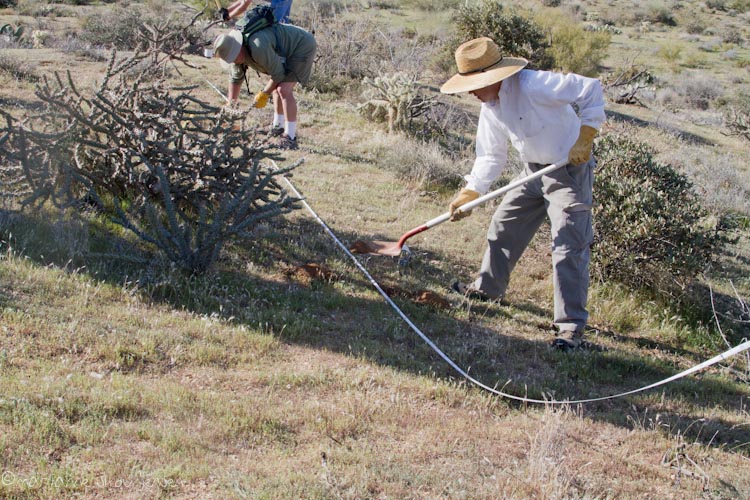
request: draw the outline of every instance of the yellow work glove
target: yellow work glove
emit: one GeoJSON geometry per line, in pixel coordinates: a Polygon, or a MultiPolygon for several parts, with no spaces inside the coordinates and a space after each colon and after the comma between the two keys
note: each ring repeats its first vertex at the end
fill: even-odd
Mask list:
{"type": "Polygon", "coordinates": [[[457,208],[480,197],[480,193],[466,188],[463,188],[449,205],[450,214],[451,214],[450,221],[456,221],[468,216],[471,214],[471,210],[464,212],[456,212],[457,208]]]}
{"type": "Polygon", "coordinates": [[[590,161],[593,141],[599,131],[590,126],[582,125],[580,128],[579,136],[576,142],[570,150],[568,159],[570,164],[575,165],[580,165],[590,161]]]}
{"type": "Polygon", "coordinates": [[[254,100],[254,107],[259,109],[265,107],[269,101],[270,95],[262,90],[255,95],[254,100]]]}

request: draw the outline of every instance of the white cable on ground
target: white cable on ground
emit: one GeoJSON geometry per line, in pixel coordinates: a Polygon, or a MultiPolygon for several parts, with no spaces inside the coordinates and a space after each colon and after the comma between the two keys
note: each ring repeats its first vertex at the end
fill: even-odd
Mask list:
{"type": "Polygon", "coordinates": [[[283,177],[290,189],[315,219],[350,258],[387,302],[408,325],[416,333],[444,360],[463,377],[479,387],[499,396],[526,403],[553,404],[572,404],[587,403],[618,398],[644,391],[663,385],[701,370],[750,349],[750,340],[749,340],[710,359],[670,377],[647,386],[614,395],[594,398],[574,400],[544,400],[521,397],[506,393],[490,387],[475,379],[458,366],[444,353],[410,320],[373,278],[360,262],[338,238],[327,225],[310,206],[287,177],[283,177]]]}

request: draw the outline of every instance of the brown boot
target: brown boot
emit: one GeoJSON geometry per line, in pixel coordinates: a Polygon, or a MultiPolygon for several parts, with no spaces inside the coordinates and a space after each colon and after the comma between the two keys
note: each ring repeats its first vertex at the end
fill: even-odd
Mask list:
{"type": "Polygon", "coordinates": [[[495,299],[487,295],[481,291],[470,287],[470,286],[464,283],[457,281],[451,285],[451,289],[459,294],[463,295],[467,298],[476,300],[481,301],[491,301],[495,299]]]}
{"type": "Polygon", "coordinates": [[[558,333],[551,343],[552,347],[565,351],[569,351],[579,348],[583,341],[583,332],[578,330],[565,330],[558,333]]]}

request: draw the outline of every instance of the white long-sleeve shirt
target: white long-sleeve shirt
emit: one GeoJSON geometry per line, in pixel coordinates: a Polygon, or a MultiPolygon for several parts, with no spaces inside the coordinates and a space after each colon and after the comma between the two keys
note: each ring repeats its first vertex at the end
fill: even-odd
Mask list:
{"type": "Polygon", "coordinates": [[[581,125],[586,125],[599,130],[605,120],[603,92],[599,80],[575,74],[565,74],[546,71],[524,70],[502,81],[497,101],[482,104],[476,138],[476,157],[471,173],[466,176],[467,188],[485,194],[492,184],[502,174],[507,162],[508,138],[523,162],[550,164],[567,159],[569,151],[578,138],[581,125]],[[573,106],[578,107],[578,116],[573,106]]]}

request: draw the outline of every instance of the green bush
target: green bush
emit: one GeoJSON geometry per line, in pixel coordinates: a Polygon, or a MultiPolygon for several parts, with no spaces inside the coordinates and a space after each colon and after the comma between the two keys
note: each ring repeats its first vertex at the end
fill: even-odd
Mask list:
{"type": "Polygon", "coordinates": [[[594,214],[596,237],[592,255],[592,274],[603,280],[615,280],[637,289],[644,289],[663,294],[673,294],[691,282],[714,258],[728,240],[722,217],[713,216],[704,208],[689,179],[667,164],[658,163],[649,147],[623,136],[606,136],[596,146],[598,165],[595,186],[595,204],[594,214]]]}
{"type": "Polygon", "coordinates": [[[539,23],[549,34],[551,45],[547,52],[554,58],[554,66],[567,72],[571,72],[593,77],[597,76],[602,62],[607,55],[607,50],[611,40],[611,35],[607,30],[588,31],[571,17],[553,9],[547,9],[536,18],[539,23]]]}
{"type": "Polygon", "coordinates": [[[649,21],[667,26],[675,26],[676,22],[672,11],[669,7],[655,3],[648,6],[646,16],[649,21]]]}
{"type": "Polygon", "coordinates": [[[446,44],[446,57],[453,65],[455,49],[462,43],[472,39],[485,36],[493,39],[498,45],[503,55],[522,57],[528,59],[531,67],[538,69],[552,69],[555,60],[549,51],[550,44],[547,36],[543,29],[531,19],[523,16],[513,11],[506,11],[501,3],[496,0],[484,0],[476,5],[462,7],[458,12],[456,19],[456,36],[446,44]]]}
{"type": "Polygon", "coordinates": [[[733,10],[744,13],[745,12],[750,11],[750,0],[736,0],[731,2],[730,6],[733,10]]]}

